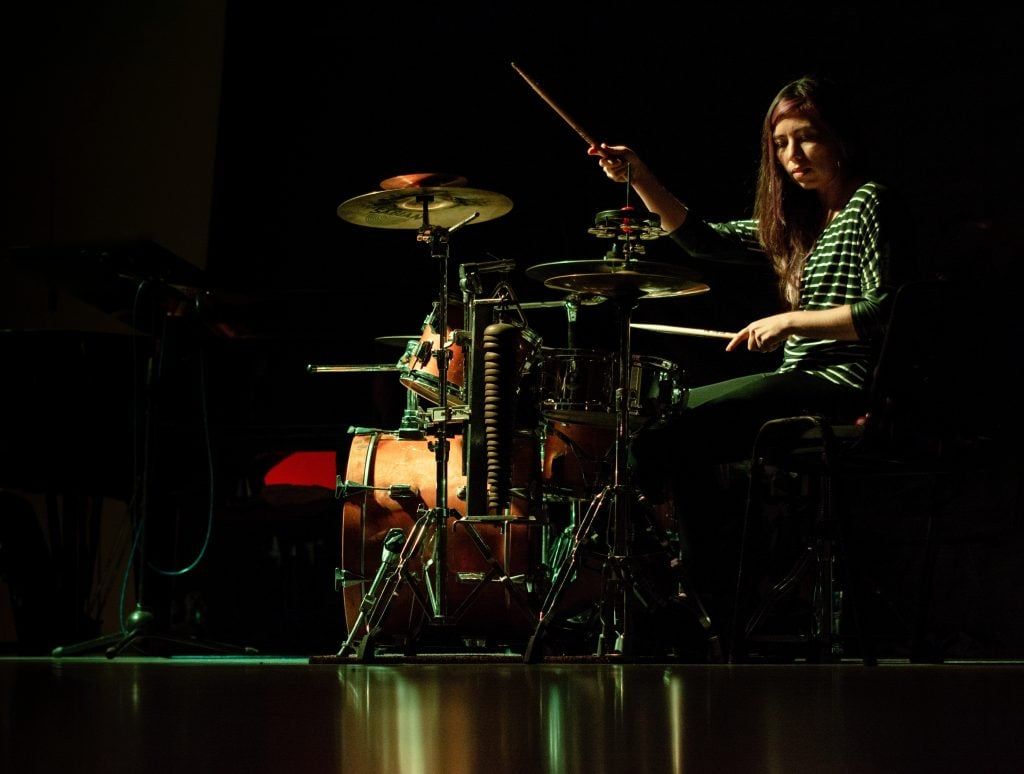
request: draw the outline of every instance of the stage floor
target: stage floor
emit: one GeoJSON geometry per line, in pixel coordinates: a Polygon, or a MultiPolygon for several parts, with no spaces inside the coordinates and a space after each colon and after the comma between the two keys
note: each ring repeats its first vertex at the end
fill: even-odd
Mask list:
{"type": "Polygon", "coordinates": [[[240,658],[0,659],[0,772],[342,772],[485,772],[868,772],[1018,772],[1024,770],[1024,665],[1017,663],[910,665],[688,665],[452,663],[310,665],[305,659],[240,658]]]}

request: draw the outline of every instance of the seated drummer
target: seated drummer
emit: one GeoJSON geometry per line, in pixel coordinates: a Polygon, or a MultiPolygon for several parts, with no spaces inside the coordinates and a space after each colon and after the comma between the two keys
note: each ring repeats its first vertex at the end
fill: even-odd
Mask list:
{"type": "Polygon", "coordinates": [[[804,77],[785,86],[773,100],[763,122],[761,162],[752,219],[708,224],[665,188],[632,149],[622,146],[590,147],[608,178],[625,183],[628,163],[632,186],[650,210],[661,217],[662,226],[692,259],[773,266],[785,311],[748,323],[726,346],[727,352],[743,348],[764,354],[783,346],[782,365],[772,370],[690,389],[686,410],[639,433],[632,444],[635,483],[655,500],[664,482],[674,481],[695,463],[736,461],[748,457],[759,427],[769,419],[806,413],[853,419],[866,409],[866,388],[894,289],[890,281],[890,255],[900,253],[895,235],[901,226],[888,190],[867,177],[852,113],[830,82],[804,77]]]}

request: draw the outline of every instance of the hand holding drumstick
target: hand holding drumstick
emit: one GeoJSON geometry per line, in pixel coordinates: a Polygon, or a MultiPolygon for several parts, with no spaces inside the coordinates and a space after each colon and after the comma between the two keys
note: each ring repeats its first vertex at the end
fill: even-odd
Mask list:
{"type": "Polygon", "coordinates": [[[600,167],[607,177],[617,183],[627,183],[627,166],[629,171],[629,178],[631,183],[642,186],[646,178],[652,177],[650,171],[644,163],[634,151],[626,146],[610,146],[602,142],[600,145],[592,145],[588,150],[589,155],[600,157],[599,162],[600,167]]]}

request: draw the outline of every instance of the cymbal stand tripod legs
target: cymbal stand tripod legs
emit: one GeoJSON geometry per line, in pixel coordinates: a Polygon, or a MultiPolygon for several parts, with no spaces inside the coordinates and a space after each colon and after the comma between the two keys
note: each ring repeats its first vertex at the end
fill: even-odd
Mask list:
{"type": "Polygon", "coordinates": [[[618,604],[624,593],[628,593],[625,582],[629,573],[629,511],[632,492],[626,485],[626,455],[628,439],[628,385],[630,356],[628,319],[638,299],[637,295],[616,299],[616,314],[619,331],[619,346],[614,376],[616,429],[614,448],[613,479],[593,499],[578,525],[569,550],[557,571],[539,617],[537,626],[527,645],[524,660],[531,662],[540,660],[547,629],[573,575],[579,567],[585,547],[594,531],[599,515],[606,514],[608,545],[602,573],[601,624],[597,655],[604,656],[611,633],[616,631],[614,647],[625,656],[631,644],[630,631],[632,624],[627,605],[618,604]]]}

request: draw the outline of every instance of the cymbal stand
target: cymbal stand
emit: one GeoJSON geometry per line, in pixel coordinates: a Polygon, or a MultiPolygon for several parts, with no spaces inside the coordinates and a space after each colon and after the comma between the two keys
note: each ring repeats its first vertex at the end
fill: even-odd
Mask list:
{"type": "Polygon", "coordinates": [[[645,610],[655,610],[673,603],[682,603],[691,608],[708,637],[713,657],[717,655],[717,637],[712,631],[710,618],[699,597],[680,574],[679,592],[674,598],[666,595],[645,574],[635,550],[638,527],[633,508],[639,501],[639,494],[628,481],[627,458],[629,435],[628,395],[630,358],[629,320],[640,296],[634,292],[615,297],[617,326],[619,335],[615,374],[615,406],[616,426],[612,480],[593,499],[578,524],[569,549],[556,572],[523,658],[527,663],[541,660],[548,628],[555,619],[554,615],[602,519],[606,529],[607,552],[604,556],[600,605],[601,630],[598,639],[596,656],[602,657],[614,652],[628,661],[638,655],[634,636],[635,616],[645,610]]]}
{"type": "MultiPolygon", "coordinates": [[[[701,626],[708,634],[712,652],[717,653],[717,636],[713,632],[710,618],[700,599],[681,575],[675,600],[666,597],[644,574],[634,553],[637,529],[632,507],[640,502],[639,493],[628,480],[627,457],[629,440],[630,324],[631,316],[643,294],[639,289],[622,286],[614,295],[616,328],[618,333],[617,354],[613,376],[615,425],[613,479],[595,496],[578,524],[568,551],[556,572],[538,619],[537,625],[524,654],[527,663],[540,661],[547,632],[557,608],[581,562],[601,517],[605,519],[607,552],[602,567],[602,590],[599,602],[601,626],[596,655],[602,657],[613,651],[628,660],[637,655],[634,637],[634,618],[639,606],[649,609],[661,608],[673,601],[682,602],[693,609],[701,626]]],[[[609,236],[612,228],[623,234],[607,257],[622,260],[644,249],[634,241],[638,238],[629,204],[625,209],[600,214],[608,218],[601,226],[601,236],[609,236]]]]}
{"type": "Polygon", "coordinates": [[[606,518],[608,545],[603,570],[601,609],[602,630],[598,642],[598,656],[605,655],[611,632],[616,631],[614,648],[626,656],[631,646],[632,621],[629,609],[629,593],[633,580],[630,565],[630,521],[629,514],[633,492],[626,482],[626,458],[628,439],[628,414],[626,410],[628,385],[630,315],[639,298],[639,293],[616,298],[616,319],[619,335],[618,351],[615,366],[615,404],[616,426],[612,480],[593,499],[577,526],[570,549],[557,570],[539,617],[536,629],[528,644],[524,658],[528,662],[540,660],[543,642],[554,613],[582,559],[583,552],[602,514],[606,518]]]}
{"type": "MultiPolygon", "coordinates": [[[[366,628],[355,652],[361,660],[372,660],[376,635],[401,584],[406,582],[416,601],[429,617],[428,625],[442,627],[452,624],[448,608],[447,580],[448,572],[447,542],[448,494],[449,426],[451,418],[449,403],[447,374],[451,350],[446,338],[448,329],[448,264],[450,255],[449,242],[450,235],[479,217],[480,213],[476,212],[450,228],[430,224],[429,215],[433,194],[425,193],[416,198],[422,205],[422,224],[417,233],[417,241],[428,244],[431,257],[438,261],[439,277],[438,326],[440,345],[433,354],[438,364],[439,403],[429,434],[436,439],[427,445],[435,454],[436,504],[434,508],[422,510],[396,558],[382,563],[382,573],[373,584],[374,597],[360,608],[360,620],[366,628]],[[433,535],[433,554],[422,561],[422,581],[415,576],[407,565],[419,555],[424,542],[433,535]]],[[[358,631],[354,630],[338,652],[339,656],[350,655],[354,650],[353,640],[358,631]]]]}

